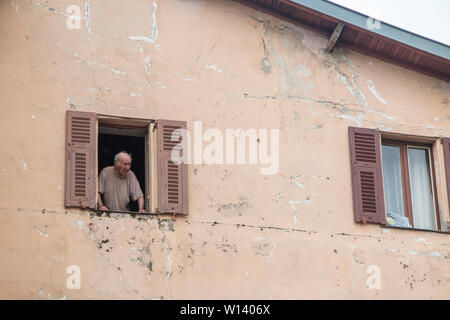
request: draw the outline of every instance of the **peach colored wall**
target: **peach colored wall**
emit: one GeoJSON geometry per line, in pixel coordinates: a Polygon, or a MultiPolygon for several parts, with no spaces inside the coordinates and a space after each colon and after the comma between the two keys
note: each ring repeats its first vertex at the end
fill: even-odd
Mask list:
{"type": "MultiPolygon", "coordinates": [[[[395,132],[432,136],[450,136],[450,84],[339,47],[331,54],[324,53],[327,38],[231,1],[175,0],[129,1],[112,0],[64,1],[60,0],[38,1],[13,0],[0,2],[0,132],[2,151],[0,158],[0,299],[142,299],[211,299],[224,298],[285,299],[450,298],[449,235],[437,233],[383,228],[377,225],[359,225],[354,223],[348,143],[348,126],[361,126],[395,132]],[[190,130],[195,120],[202,120],[204,128],[263,128],[280,130],[280,167],[277,175],[261,176],[258,165],[189,165],[189,217],[135,217],[116,214],[98,216],[93,212],[64,208],[65,113],[68,109],[142,118],[186,120],[190,130]],[[81,269],[81,289],[69,290],[66,285],[68,265],[78,265],[81,269]],[[68,5],[78,5],[81,10],[80,30],[66,28],[68,5]],[[367,289],[367,267],[378,265],[381,272],[381,289],[367,289]],[[261,60],[267,57],[271,68],[263,70],[261,60]]],[[[449,220],[442,166],[438,186],[442,214],[449,220]]]]}

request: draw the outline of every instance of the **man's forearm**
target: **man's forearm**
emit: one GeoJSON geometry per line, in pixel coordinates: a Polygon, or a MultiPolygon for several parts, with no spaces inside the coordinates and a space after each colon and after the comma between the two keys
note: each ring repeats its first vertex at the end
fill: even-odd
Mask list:
{"type": "Polygon", "coordinates": [[[138,200],[139,208],[139,210],[143,210],[145,209],[144,206],[144,197],[140,197],[138,200]]]}
{"type": "Polygon", "coordinates": [[[98,208],[102,207],[103,205],[101,198],[101,194],[99,192],[97,195],[97,202],[98,208]]]}

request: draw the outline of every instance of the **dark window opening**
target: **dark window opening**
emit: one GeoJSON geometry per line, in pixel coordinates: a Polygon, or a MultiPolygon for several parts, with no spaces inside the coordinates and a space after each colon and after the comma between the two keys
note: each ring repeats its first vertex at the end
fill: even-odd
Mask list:
{"type": "MultiPolygon", "coordinates": [[[[139,128],[133,129],[123,129],[100,126],[99,125],[98,142],[98,175],[102,169],[108,166],[114,166],[114,155],[121,151],[125,151],[132,155],[131,169],[138,179],[145,200],[147,191],[145,187],[146,175],[145,162],[146,164],[146,157],[145,138],[147,131],[144,129],[139,128]]],[[[138,201],[132,201],[130,198],[130,211],[139,211],[138,201]]]]}

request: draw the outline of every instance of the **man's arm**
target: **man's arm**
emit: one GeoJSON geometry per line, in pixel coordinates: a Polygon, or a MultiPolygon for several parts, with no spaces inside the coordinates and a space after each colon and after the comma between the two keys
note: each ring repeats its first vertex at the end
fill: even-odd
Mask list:
{"type": "Polygon", "coordinates": [[[146,212],[144,206],[144,198],[143,196],[139,198],[138,201],[139,207],[139,211],[140,213],[144,213],[146,212]]]}
{"type": "Polygon", "coordinates": [[[105,211],[110,210],[105,206],[103,204],[101,198],[101,194],[99,193],[98,192],[97,203],[98,209],[101,210],[105,211]]]}
{"type": "Polygon", "coordinates": [[[144,196],[139,183],[134,173],[130,169],[129,173],[131,176],[131,182],[130,197],[131,197],[133,201],[138,201],[139,208],[139,212],[141,213],[145,213],[145,205],[144,196]]]}
{"type": "Polygon", "coordinates": [[[106,172],[104,168],[99,175],[98,184],[97,205],[97,209],[105,211],[109,210],[102,202],[101,194],[104,193],[105,189],[105,186],[106,172]]]}

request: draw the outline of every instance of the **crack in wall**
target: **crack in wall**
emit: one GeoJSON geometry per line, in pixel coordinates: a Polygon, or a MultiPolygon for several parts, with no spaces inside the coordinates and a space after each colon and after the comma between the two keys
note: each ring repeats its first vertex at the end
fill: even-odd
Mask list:
{"type": "Polygon", "coordinates": [[[205,224],[213,226],[217,225],[232,226],[239,228],[241,227],[248,228],[253,228],[262,230],[266,229],[273,230],[288,232],[299,232],[311,234],[316,234],[319,232],[312,230],[305,230],[294,228],[287,228],[272,226],[260,226],[245,224],[236,224],[226,223],[214,221],[205,222],[197,221],[193,221],[185,220],[188,224],[192,223],[201,224],[205,224]]]}
{"type": "MultiPolygon", "coordinates": [[[[48,5],[41,3],[37,1],[35,1],[34,4],[43,8],[51,12],[68,17],[72,16],[71,15],[66,13],[66,12],[59,11],[58,9],[51,7],[48,6],[48,5]]],[[[80,17],[80,21],[81,20],[84,18],[80,17]]]]}
{"type": "Polygon", "coordinates": [[[89,6],[90,4],[88,0],[86,3],[85,1],[85,19],[86,27],[89,33],[92,34],[93,34],[92,30],[91,29],[90,17],[89,10],[89,6]]]}
{"type": "Polygon", "coordinates": [[[156,11],[158,6],[157,5],[156,1],[153,1],[152,21],[151,20],[152,28],[152,33],[150,37],[144,36],[129,36],[129,39],[147,42],[148,43],[155,43],[158,38],[158,30],[156,18],[156,11]]]}
{"type": "Polygon", "coordinates": [[[58,42],[56,45],[57,46],[62,48],[73,56],[79,59],[90,67],[94,66],[93,65],[112,72],[118,75],[121,75],[130,77],[134,78],[134,75],[131,74],[120,70],[116,68],[108,66],[102,63],[95,61],[93,61],[89,60],[78,53],[71,50],[69,48],[58,42]]]}
{"type": "MultiPolygon", "coordinates": [[[[296,47],[294,49],[298,46],[305,52],[309,52],[317,61],[336,74],[339,80],[350,92],[358,102],[358,106],[363,110],[358,110],[356,115],[350,115],[346,113],[351,111],[347,108],[343,110],[339,110],[340,113],[334,116],[337,118],[354,122],[360,127],[365,117],[365,112],[374,113],[388,120],[398,120],[395,117],[369,107],[367,100],[361,88],[358,83],[358,80],[364,80],[355,69],[352,61],[345,54],[347,50],[339,48],[332,55],[323,50],[315,51],[306,46],[303,34],[297,30],[283,24],[278,25],[266,19],[259,19],[251,15],[250,18],[262,24],[263,28],[262,44],[265,58],[270,56],[274,58],[281,72],[281,76],[286,75],[287,79],[295,79],[296,83],[302,82],[302,78],[310,74],[301,72],[297,75],[292,74],[292,68],[286,68],[285,60],[277,51],[271,40],[275,34],[278,38],[283,39],[288,42],[294,42],[296,47]],[[343,65],[347,70],[348,74],[341,69],[343,65]]],[[[288,99],[298,99],[302,101],[315,102],[321,102],[321,101],[291,93],[292,90],[282,90],[281,94],[279,89],[277,94],[260,97],[252,96],[245,94],[231,94],[238,95],[244,98],[265,100],[268,99],[276,99],[280,97],[288,99]]],[[[374,86],[372,80],[367,80],[368,87],[378,100],[384,104],[388,103],[376,92],[374,92],[374,86]]],[[[310,87],[304,86],[300,89],[307,93],[310,87]]],[[[280,78],[280,89],[283,88],[283,78],[280,78]]],[[[354,104],[344,104],[347,105],[356,105],[354,104]]],[[[338,104],[332,102],[335,106],[338,104]]]]}

